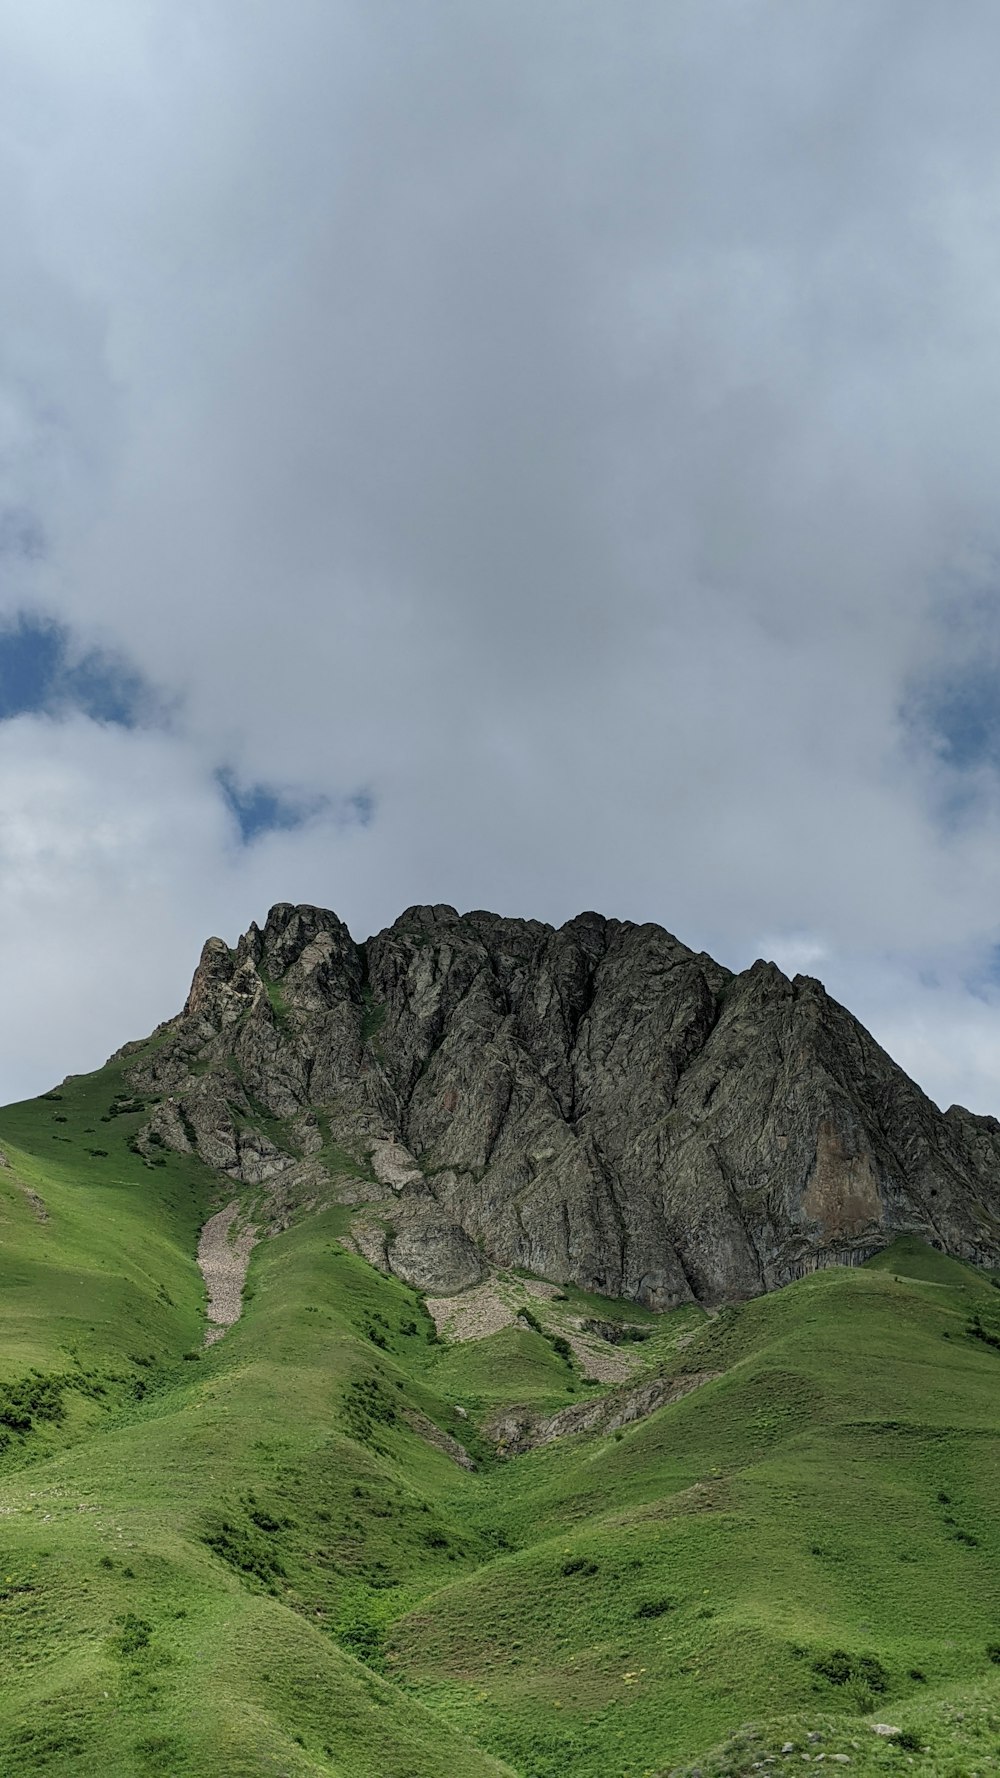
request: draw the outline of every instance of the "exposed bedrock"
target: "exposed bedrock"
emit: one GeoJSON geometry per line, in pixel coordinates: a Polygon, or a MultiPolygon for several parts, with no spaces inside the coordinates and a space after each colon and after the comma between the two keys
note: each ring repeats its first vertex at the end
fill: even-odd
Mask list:
{"type": "Polygon", "coordinates": [[[583,914],[560,928],[443,906],[413,908],[363,946],[329,910],[279,904],[232,949],[216,938],[206,944],[183,1012],[137,1054],[129,1075],[134,1089],[158,1100],[150,1125],[169,1146],[190,1146],[231,1177],[252,1183],[270,1179],[327,1142],[360,1159],[371,1201],[384,1200],[384,1263],[420,1288],[462,1288],[497,1263],[663,1308],[694,1298],[707,1304],[771,1289],[819,1264],[852,1262],[907,1231],[978,1263],[1000,1263],[1000,1124],[955,1107],[943,1115],[817,980],[787,976],[765,961],[736,976],[659,928],[583,914]]]}

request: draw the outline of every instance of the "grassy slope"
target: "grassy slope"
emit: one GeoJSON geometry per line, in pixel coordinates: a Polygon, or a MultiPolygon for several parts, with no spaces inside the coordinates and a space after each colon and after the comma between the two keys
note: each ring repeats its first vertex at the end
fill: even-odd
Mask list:
{"type": "MultiPolygon", "coordinates": [[[[5,1237],[0,1254],[3,1381],[80,1374],[98,1395],[66,1390],[61,1417],[9,1435],[0,1505],[0,1773],[217,1774],[485,1775],[505,1772],[346,1651],[394,1580],[408,1580],[407,1601],[472,1554],[467,1537],[432,1507],[450,1461],[409,1430],[388,1398],[400,1367],[368,1337],[372,1313],[417,1326],[394,1343],[427,1345],[426,1321],[411,1295],[383,1282],[338,1244],[335,1211],[260,1252],[250,1315],[225,1341],[191,1362],[203,1330],[203,1294],[194,1259],[197,1228],[215,1202],[215,1180],[195,1162],[170,1156],[163,1167],[147,1167],[126,1147],[139,1116],[100,1121],[122,1084],[114,1069],[64,1087],[63,1099],[10,1108],[0,1116],[0,1134],[10,1165],[0,1176],[5,1237]],[[48,1220],[40,1222],[27,1190],[43,1198],[48,1220]],[[345,1404],[356,1438],[337,1430],[345,1404]]],[[[408,1390],[413,1409],[437,1403],[417,1382],[408,1390]]]]}
{"type": "Polygon", "coordinates": [[[200,1221],[220,1201],[212,1175],[181,1156],[148,1168],[126,1146],[139,1115],[103,1119],[122,1084],[114,1068],[0,1115],[0,1139],[12,1165],[0,1172],[0,1433],[10,1407],[0,1482],[0,1774],[327,1774],[397,1778],[643,1774],[698,1757],[704,1772],[734,1772],[814,1729],[858,1771],[901,1768],[907,1754],[878,1741],[862,1721],[866,1711],[915,1730],[924,1772],[987,1772],[1000,1756],[1000,1672],[986,1652],[1000,1637],[998,1498],[1000,1352],[967,1332],[972,1315],[1000,1328],[1000,1295],[987,1281],[911,1242],[876,1267],[824,1273],[717,1318],[677,1347],[692,1318],[660,1320],[642,1363],[720,1373],[716,1380],[616,1436],[569,1439],[509,1463],[496,1462],[474,1428],[476,1412],[513,1401],[552,1408],[589,1393],[541,1335],[515,1327],[458,1349],[436,1343],[418,1298],[342,1248],[342,1211],[330,1210],[255,1250],[244,1320],[200,1358],[203,1295],[193,1256],[200,1221]],[[425,1437],[428,1421],[467,1443],[480,1467],[470,1475],[425,1437]],[[762,1739],[704,1752],[753,1719],[762,1739]],[[844,1684],[815,1671],[836,1650],[849,1656],[844,1684]]]}
{"type": "Polygon", "coordinates": [[[830,1271],[721,1317],[685,1352],[690,1364],[725,1371],[719,1379],[615,1439],[565,1442],[538,1453],[490,1481],[513,1538],[531,1535],[531,1546],[507,1561],[502,1593],[507,1635],[497,1636],[496,1578],[485,1574],[455,1583],[397,1628],[394,1650],[421,1694],[458,1724],[476,1721],[484,1690],[489,1693],[488,1741],[529,1772],[618,1770],[637,1774],[683,1758],[746,1720],[808,1709],[913,1713],[923,1697],[995,1673],[986,1646],[1000,1640],[998,1495],[1000,1354],[964,1332],[972,1312],[1000,1326],[1000,1304],[987,1282],[945,1260],[930,1278],[936,1256],[902,1251],[899,1270],[830,1271]],[[831,1684],[813,1665],[835,1649],[854,1657],[855,1671],[845,1685],[831,1684]],[[864,1682],[867,1655],[885,1668],[885,1693],[864,1682]],[[593,1567],[565,1573],[581,1556],[593,1567]]]}

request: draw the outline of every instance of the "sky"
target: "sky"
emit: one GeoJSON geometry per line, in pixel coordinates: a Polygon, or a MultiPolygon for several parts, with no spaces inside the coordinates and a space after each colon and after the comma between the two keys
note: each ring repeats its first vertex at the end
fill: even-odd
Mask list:
{"type": "Polygon", "coordinates": [[[87,1069],[180,1008],[203,939],[235,936],[278,899],[332,906],[362,939],[417,901],[562,921],[585,909],[662,925],[736,969],[760,955],[823,979],[936,1100],[1000,1115],[1000,112],[996,100],[1000,12],[985,0],[478,0],[9,0],[0,11],[0,742],[0,1101],[87,1069]]]}

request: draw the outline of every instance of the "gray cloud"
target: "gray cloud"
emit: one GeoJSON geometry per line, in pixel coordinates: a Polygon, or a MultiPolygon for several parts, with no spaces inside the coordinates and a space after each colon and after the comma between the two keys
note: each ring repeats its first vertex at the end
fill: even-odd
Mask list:
{"type": "MultiPolygon", "coordinates": [[[[585,905],[663,923],[739,965],[761,948],[825,975],[936,1092],[999,1108],[994,1007],[965,992],[999,937],[997,752],[948,742],[989,728],[995,679],[1000,273],[995,191],[1000,138],[993,88],[1000,24],[987,4],[856,3],[524,4],[207,4],[42,1],[7,12],[0,63],[4,222],[17,251],[4,305],[2,499],[45,539],[44,559],[20,562],[6,597],[77,626],[163,689],[172,723],[159,737],[95,736],[92,749],[40,720],[0,739],[0,759],[74,787],[62,813],[89,805],[84,768],[99,771],[113,817],[100,858],[89,844],[60,859],[49,938],[88,920],[132,959],[94,1030],[92,980],[74,945],[39,1003],[37,1049],[78,1067],[175,1004],[193,950],[210,925],[232,931],[274,897],[329,901],[363,933],[424,897],[564,919],[585,905]],[[216,774],[279,787],[300,807],[342,809],[362,790],[374,799],[368,827],[322,817],[235,850],[216,774]],[[129,866],[138,746],[152,819],[138,877],[129,866]]],[[[16,903],[27,867],[20,851],[0,857],[0,878],[16,903]]]]}

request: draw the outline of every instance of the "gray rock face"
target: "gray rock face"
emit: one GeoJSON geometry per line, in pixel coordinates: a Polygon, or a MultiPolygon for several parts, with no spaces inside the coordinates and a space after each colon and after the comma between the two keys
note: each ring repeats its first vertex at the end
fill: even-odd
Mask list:
{"type": "Polygon", "coordinates": [[[451,1290],[476,1282],[490,1261],[663,1308],[694,1299],[707,1303],[767,1291],[820,1264],[857,1262],[905,1231],[977,1263],[1000,1264],[1000,1123],[954,1107],[943,1115],[818,982],[760,962],[736,976],[662,930],[583,914],[560,928],[442,906],[413,908],[362,947],[328,910],[279,904],[232,949],[216,938],[206,944],[184,1010],[137,1053],[129,1077],[136,1092],[161,1100],[151,1120],[163,1142],[192,1147],[221,1171],[252,1183],[274,1179],[305,1154],[323,1159],[325,1147],[358,1160],[351,1201],[385,1202],[385,1264],[420,1288],[451,1290]]]}
{"type": "Polygon", "coordinates": [[[496,1416],[486,1429],[496,1446],[498,1455],[513,1457],[547,1444],[558,1438],[585,1432],[612,1432],[647,1416],[714,1379],[718,1373],[699,1372],[678,1378],[658,1378],[587,1401],[571,1404],[550,1415],[532,1415],[521,1410],[508,1411],[496,1416]]]}

